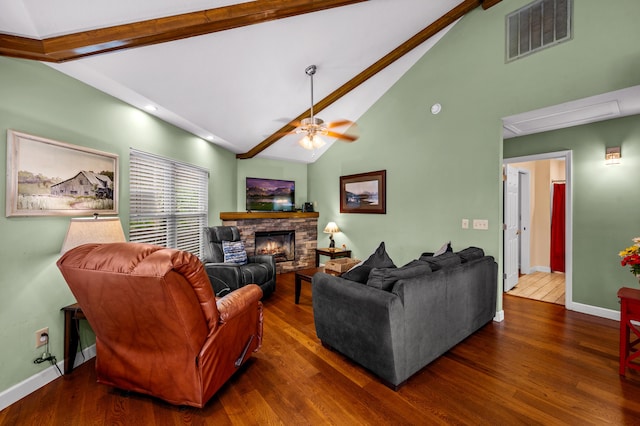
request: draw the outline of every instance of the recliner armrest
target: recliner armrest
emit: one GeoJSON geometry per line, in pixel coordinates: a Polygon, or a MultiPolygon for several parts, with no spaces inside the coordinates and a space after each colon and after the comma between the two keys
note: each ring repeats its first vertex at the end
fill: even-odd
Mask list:
{"type": "Polygon", "coordinates": [[[219,312],[221,322],[225,323],[257,302],[259,302],[262,297],[263,293],[259,286],[254,284],[249,284],[217,300],[217,308],[219,312]]]}
{"type": "Polygon", "coordinates": [[[275,266],[275,261],[273,256],[271,255],[251,255],[253,256],[248,256],[248,262],[251,263],[263,263],[270,264],[274,266],[275,266]]]}
{"type": "Polygon", "coordinates": [[[217,295],[226,290],[236,290],[242,282],[242,273],[238,264],[226,263],[206,263],[204,266],[215,294],[217,295]]]}

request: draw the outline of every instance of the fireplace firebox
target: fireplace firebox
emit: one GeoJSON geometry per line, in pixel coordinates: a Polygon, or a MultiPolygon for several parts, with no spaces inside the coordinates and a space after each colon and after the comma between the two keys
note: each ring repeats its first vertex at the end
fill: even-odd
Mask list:
{"type": "Polygon", "coordinates": [[[267,232],[255,231],[255,255],[273,255],[276,262],[283,262],[295,260],[295,230],[288,230],[284,231],[269,231],[267,232]]]}

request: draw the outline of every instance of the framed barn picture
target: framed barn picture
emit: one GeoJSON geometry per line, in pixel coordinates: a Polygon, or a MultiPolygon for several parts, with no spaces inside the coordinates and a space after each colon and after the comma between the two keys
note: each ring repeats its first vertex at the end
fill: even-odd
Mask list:
{"type": "Polygon", "coordinates": [[[118,159],[117,155],[48,139],[8,129],[7,140],[7,171],[6,216],[90,216],[95,213],[104,214],[118,214],[118,159]]]}
{"type": "Polygon", "coordinates": [[[386,214],[386,170],[343,176],[340,177],[340,213],[369,213],[386,214]]]}

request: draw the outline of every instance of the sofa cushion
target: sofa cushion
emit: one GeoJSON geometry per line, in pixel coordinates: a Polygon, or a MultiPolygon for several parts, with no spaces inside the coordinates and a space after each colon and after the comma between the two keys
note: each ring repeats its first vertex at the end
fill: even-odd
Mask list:
{"type": "Polygon", "coordinates": [[[421,256],[419,260],[427,262],[430,266],[432,271],[436,271],[442,269],[456,266],[461,264],[461,257],[454,253],[445,253],[438,256],[421,256]]]}
{"type": "Polygon", "coordinates": [[[370,273],[373,268],[397,268],[387,253],[385,247],[385,243],[381,242],[379,246],[373,254],[363,262],[355,266],[348,271],[341,275],[341,277],[352,281],[356,281],[364,284],[367,282],[370,273]]]}
{"type": "Polygon", "coordinates": [[[233,263],[242,265],[247,264],[247,256],[244,245],[242,241],[223,241],[222,245],[225,263],[233,263]]]}
{"type": "Polygon", "coordinates": [[[465,263],[477,259],[484,257],[484,252],[481,248],[475,247],[469,247],[456,253],[460,258],[462,263],[465,263]]]}
{"type": "Polygon", "coordinates": [[[400,268],[373,268],[370,273],[366,285],[390,292],[396,282],[401,279],[407,279],[422,275],[428,274],[432,271],[428,263],[420,260],[415,260],[400,268]]]}

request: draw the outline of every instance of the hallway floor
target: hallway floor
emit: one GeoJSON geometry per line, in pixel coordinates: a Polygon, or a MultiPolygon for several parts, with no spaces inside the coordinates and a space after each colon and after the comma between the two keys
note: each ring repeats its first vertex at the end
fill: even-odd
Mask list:
{"type": "Polygon", "coordinates": [[[565,305],[565,274],[556,272],[551,273],[541,272],[533,272],[533,273],[520,276],[518,283],[513,289],[507,292],[507,294],[537,300],[563,305],[565,305]]]}

